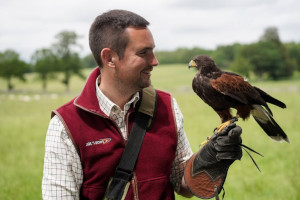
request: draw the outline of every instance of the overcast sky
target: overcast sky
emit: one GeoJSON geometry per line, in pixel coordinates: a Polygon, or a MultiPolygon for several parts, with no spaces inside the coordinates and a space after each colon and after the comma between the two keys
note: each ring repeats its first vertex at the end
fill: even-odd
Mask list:
{"type": "Polygon", "coordinates": [[[148,0],[146,1],[138,0],[26,0],[0,0],[0,52],[9,48],[15,50],[20,54],[22,59],[29,60],[34,51],[38,49],[50,47],[55,40],[55,35],[64,30],[74,31],[81,36],[80,42],[83,47],[81,51],[81,55],[86,55],[90,52],[88,44],[88,32],[91,24],[95,17],[103,12],[113,9],[126,9],[138,13],[147,19],[150,23],[150,29],[154,37],[157,50],[171,50],[180,47],[200,47],[208,49],[214,49],[219,45],[227,45],[237,42],[245,44],[257,41],[267,27],[274,26],[278,28],[280,37],[283,42],[300,41],[300,0],[148,0]]]}

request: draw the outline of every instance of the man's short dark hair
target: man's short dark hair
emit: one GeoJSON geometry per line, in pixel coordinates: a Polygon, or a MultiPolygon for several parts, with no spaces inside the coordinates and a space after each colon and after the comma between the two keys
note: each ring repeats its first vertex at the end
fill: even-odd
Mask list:
{"type": "Polygon", "coordinates": [[[111,10],[96,17],[96,18],[91,26],[89,33],[89,42],[90,48],[95,59],[100,68],[103,65],[100,54],[103,48],[109,48],[116,52],[119,58],[123,58],[124,52],[129,40],[127,33],[125,32],[126,28],[131,27],[141,28],[149,26],[149,22],[142,17],[132,12],[124,10],[111,10]]]}

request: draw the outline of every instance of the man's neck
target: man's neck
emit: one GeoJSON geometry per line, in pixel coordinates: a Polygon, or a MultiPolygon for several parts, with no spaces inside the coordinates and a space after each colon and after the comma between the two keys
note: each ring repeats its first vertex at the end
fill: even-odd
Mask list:
{"type": "Polygon", "coordinates": [[[113,87],[110,87],[103,83],[100,83],[99,88],[104,95],[114,103],[117,105],[123,110],[125,105],[132,97],[136,92],[120,91],[117,89],[113,87]]]}

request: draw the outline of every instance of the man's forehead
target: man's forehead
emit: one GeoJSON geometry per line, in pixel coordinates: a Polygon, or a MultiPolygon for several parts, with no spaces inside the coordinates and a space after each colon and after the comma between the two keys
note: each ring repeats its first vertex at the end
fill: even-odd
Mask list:
{"type": "Polygon", "coordinates": [[[138,44],[145,47],[142,48],[149,48],[153,49],[155,46],[153,37],[150,30],[146,27],[128,27],[126,31],[127,31],[129,38],[129,44],[138,44]]]}

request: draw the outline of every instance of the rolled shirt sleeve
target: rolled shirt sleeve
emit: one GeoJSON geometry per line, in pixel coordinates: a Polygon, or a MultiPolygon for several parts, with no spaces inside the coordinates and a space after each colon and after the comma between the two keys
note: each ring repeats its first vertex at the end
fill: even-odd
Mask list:
{"type": "Polygon", "coordinates": [[[178,193],[180,189],[184,172],[185,164],[186,166],[186,161],[190,159],[190,158],[193,154],[190,144],[186,136],[184,129],[184,119],[179,107],[175,98],[173,98],[173,106],[177,127],[177,148],[174,161],[173,162],[171,171],[170,180],[173,186],[175,191],[178,193]]]}

